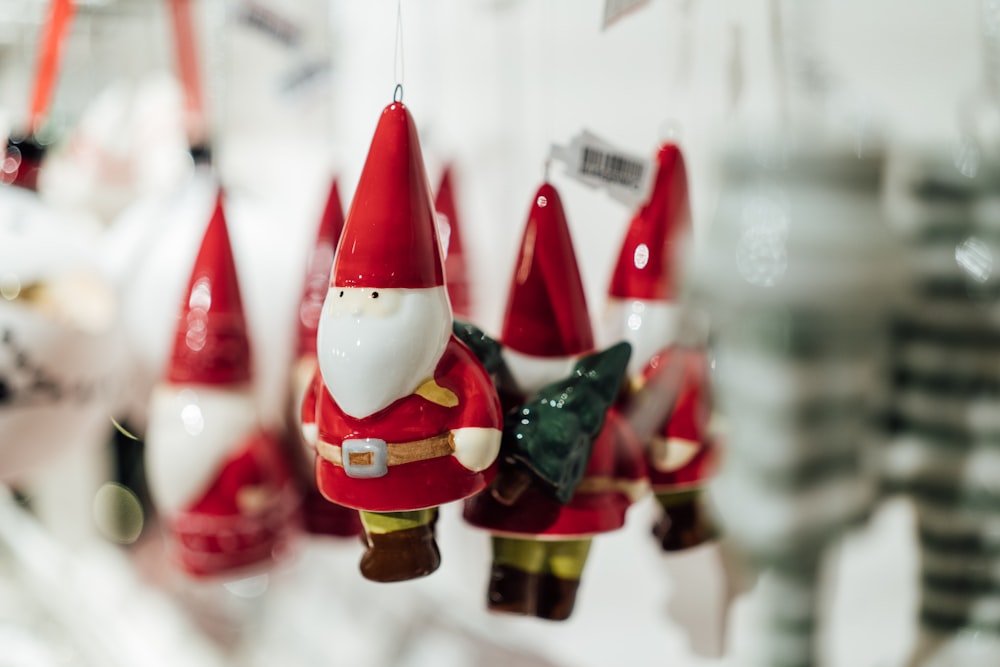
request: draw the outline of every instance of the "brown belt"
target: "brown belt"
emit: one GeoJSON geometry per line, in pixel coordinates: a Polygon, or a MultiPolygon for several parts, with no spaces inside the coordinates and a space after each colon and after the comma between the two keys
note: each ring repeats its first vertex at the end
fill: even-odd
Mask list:
{"type": "MultiPolygon", "coordinates": [[[[414,441],[398,443],[386,443],[387,457],[387,466],[399,465],[451,455],[455,451],[454,436],[450,431],[445,433],[414,441]]],[[[342,449],[340,445],[330,443],[322,440],[317,440],[317,452],[325,460],[339,467],[343,467],[342,449]]],[[[351,453],[352,465],[371,465],[372,454],[368,452],[351,453]]]]}
{"type": "Polygon", "coordinates": [[[648,488],[648,482],[644,479],[624,479],[605,476],[595,476],[591,477],[584,477],[576,487],[575,492],[585,494],[595,494],[611,492],[618,492],[623,493],[634,500],[644,495],[648,488]]]}

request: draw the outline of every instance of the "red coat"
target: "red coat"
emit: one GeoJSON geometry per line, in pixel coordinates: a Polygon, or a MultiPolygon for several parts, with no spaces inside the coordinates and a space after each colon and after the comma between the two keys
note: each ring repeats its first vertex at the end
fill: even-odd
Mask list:
{"type": "Polygon", "coordinates": [[[594,444],[590,460],[582,480],[570,502],[565,506],[531,486],[514,505],[509,507],[498,503],[488,491],[467,500],[463,515],[469,523],[496,533],[524,537],[562,539],[587,536],[615,530],[623,526],[627,509],[646,484],[646,469],[643,450],[628,425],[613,407],[606,415],[605,423],[594,444]]]}
{"type": "MultiPolygon", "coordinates": [[[[380,438],[389,443],[409,443],[468,427],[500,429],[502,425],[499,401],[490,378],[476,358],[465,346],[452,336],[435,370],[434,381],[457,397],[457,404],[450,407],[415,394],[401,398],[386,408],[365,418],[357,419],[344,413],[331,396],[318,370],[303,403],[302,423],[317,423],[320,441],[338,445],[347,438],[380,438]]],[[[436,506],[473,495],[487,486],[495,473],[494,465],[482,472],[473,472],[462,466],[454,456],[449,455],[391,466],[383,477],[357,478],[348,476],[343,468],[317,456],[317,485],[327,500],[356,509],[380,512],[411,510],[436,506]]]]}
{"type": "Polygon", "coordinates": [[[657,373],[664,372],[674,364],[681,364],[675,397],[667,415],[654,435],[647,449],[650,480],[654,493],[667,493],[699,488],[705,484],[714,472],[717,456],[717,444],[709,432],[708,424],[711,410],[708,371],[704,354],[693,350],[668,347],[654,355],[642,373],[642,383],[646,383],[657,373]],[[695,454],[678,465],[678,461],[669,461],[666,455],[669,450],[669,443],[688,444],[695,448],[695,454]]]}
{"type": "Polygon", "coordinates": [[[256,566],[265,566],[286,551],[297,524],[298,499],[291,474],[283,457],[280,442],[268,433],[257,431],[223,463],[217,476],[204,495],[185,510],[167,518],[168,527],[174,539],[174,552],[182,567],[191,574],[201,576],[231,574],[256,566]]]}

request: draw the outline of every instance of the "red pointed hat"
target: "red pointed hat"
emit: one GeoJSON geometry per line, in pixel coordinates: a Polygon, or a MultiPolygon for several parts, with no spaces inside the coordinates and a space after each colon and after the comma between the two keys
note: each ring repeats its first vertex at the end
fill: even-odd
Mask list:
{"type": "Polygon", "coordinates": [[[220,191],[212,217],[204,234],[181,310],[173,349],[166,378],[169,382],[183,384],[228,385],[250,381],[250,354],[247,330],[232,250],[224,216],[220,191]]]}
{"type": "Polygon", "coordinates": [[[626,234],[608,291],[610,297],[648,300],[673,300],[678,290],[677,253],[684,237],[690,234],[691,223],[686,172],[683,156],[676,144],[666,144],[661,147],[657,158],[658,170],[650,200],[641,207],[632,220],[626,234]]]}
{"type": "Polygon", "coordinates": [[[567,356],[591,350],[595,346],[583,288],[564,211],[558,194],[554,187],[545,182],[537,192],[529,214],[511,284],[501,336],[504,345],[518,352],[536,356],[567,356]]]}
{"type": "Polygon", "coordinates": [[[411,115],[403,103],[395,102],[385,108],[377,126],[347,218],[331,276],[331,285],[343,287],[424,288],[444,285],[444,274],[434,215],[418,137],[411,115]]]}
{"type": "Polygon", "coordinates": [[[303,292],[298,311],[298,325],[296,355],[300,357],[306,355],[316,355],[316,337],[323,304],[327,293],[334,256],[344,224],[344,218],[337,180],[333,179],[324,211],[318,229],[315,244],[309,258],[307,272],[303,292]]]}
{"type": "Polygon", "coordinates": [[[447,253],[445,260],[445,273],[448,292],[453,311],[460,316],[467,316],[470,312],[470,300],[468,280],[461,233],[461,224],[457,214],[456,204],[452,188],[452,169],[449,165],[443,172],[435,201],[436,210],[447,217],[450,225],[450,234],[447,253]]]}

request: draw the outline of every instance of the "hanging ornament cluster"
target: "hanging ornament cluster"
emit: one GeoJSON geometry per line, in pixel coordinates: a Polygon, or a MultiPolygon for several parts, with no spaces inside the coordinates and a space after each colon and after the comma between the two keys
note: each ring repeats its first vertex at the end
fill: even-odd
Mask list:
{"type": "MultiPolygon", "coordinates": [[[[627,508],[648,491],[650,462],[667,510],[673,549],[694,546],[710,538],[697,494],[712,468],[704,354],[668,347],[676,340],[678,257],[690,228],[686,175],[678,148],[670,144],[661,150],[656,186],[628,231],[611,289],[611,347],[597,348],[562,199],[551,183],[544,183],[533,197],[513,275],[501,335],[494,340],[470,322],[453,322],[450,306],[469,310],[450,169],[444,173],[435,206],[451,223],[447,249],[430,198],[417,135],[408,110],[397,100],[382,112],[342,233],[321,230],[301,307],[298,382],[313,374],[301,402],[302,437],[315,456],[317,489],[330,505],[358,511],[368,547],[361,560],[361,574],[374,581],[399,581],[431,574],[442,561],[434,536],[438,505],[464,499],[465,521],[492,534],[493,557],[486,599],[490,610],[563,621],[571,615],[593,536],[623,527],[627,508]],[[655,421],[640,437],[624,411],[640,399],[645,406],[655,402],[655,421]],[[630,364],[634,343],[644,358],[630,364]],[[657,374],[670,368],[669,381],[657,374]]],[[[337,217],[328,204],[324,226],[337,217]]]]}
{"type": "MultiPolygon", "coordinates": [[[[476,326],[453,167],[444,169],[435,197],[430,189],[414,121],[399,95],[381,114],[346,219],[334,180],[302,274],[279,425],[262,419],[251,331],[227,219],[234,208],[214,175],[188,0],[170,1],[194,175],[179,199],[190,213],[212,198],[211,214],[197,220],[200,242],[168,332],[166,369],[151,391],[145,433],[149,487],[175,563],[189,575],[229,580],[264,570],[288,555],[303,529],[315,537],[364,537],[360,574],[374,582],[398,582],[430,575],[442,564],[436,533],[439,506],[460,501],[466,524],[490,535],[491,561],[483,570],[489,611],[559,621],[571,618],[594,537],[624,527],[629,507],[651,491],[661,511],[652,531],[663,552],[683,551],[708,543],[720,533],[760,572],[761,652],[752,664],[814,664],[823,599],[822,573],[833,546],[874,507],[883,470],[871,453],[886,395],[883,351],[893,349],[892,423],[900,437],[887,462],[893,484],[916,500],[922,560],[921,633],[914,664],[987,664],[971,634],[999,633],[990,590],[996,557],[989,526],[993,467],[989,416],[955,417],[969,401],[990,402],[992,380],[982,368],[994,327],[979,306],[992,295],[991,164],[960,176],[938,155],[922,163],[899,184],[913,251],[923,259],[908,303],[889,338],[896,254],[876,208],[882,156],[817,133],[782,135],[764,144],[775,152],[761,157],[758,144],[737,144],[724,165],[724,194],[707,253],[687,267],[692,221],[685,157],[674,141],[659,146],[650,193],[633,214],[614,263],[598,345],[561,195],[547,179],[533,195],[513,269],[502,327],[495,339],[476,326]],[[722,443],[715,401],[733,426],[722,443]]],[[[26,135],[9,138],[2,168],[1,227],[10,271],[1,275],[0,353],[13,364],[0,383],[0,430],[24,441],[2,449],[0,479],[14,478],[32,465],[36,438],[22,415],[45,422],[47,403],[94,402],[101,374],[75,359],[109,360],[105,333],[111,317],[96,288],[77,293],[16,263],[35,249],[33,231],[54,229],[34,198],[45,147],[36,137],[47,109],[72,2],[53,0],[26,135]]],[[[630,176],[628,190],[641,191],[645,161],[634,159],[624,171],[602,153],[592,179],[630,176]]],[[[149,284],[168,289],[151,260],[125,296],[159,305],[149,284]]],[[[59,270],[77,256],[59,247],[59,270]]]]}

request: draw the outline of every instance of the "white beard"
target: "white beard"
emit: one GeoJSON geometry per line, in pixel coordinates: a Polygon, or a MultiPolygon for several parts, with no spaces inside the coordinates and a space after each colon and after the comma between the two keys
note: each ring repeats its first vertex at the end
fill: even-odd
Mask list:
{"type": "Polygon", "coordinates": [[[243,391],[202,386],[161,384],[155,388],[152,394],[146,440],[147,472],[151,494],[159,511],[169,515],[186,509],[204,495],[222,468],[222,463],[257,428],[257,411],[249,389],[243,391]]]}
{"type": "Polygon", "coordinates": [[[678,306],[674,303],[662,301],[614,298],[609,300],[604,319],[604,345],[610,345],[623,340],[629,342],[632,347],[627,373],[629,378],[638,376],[652,357],[663,348],[676,342],[678,331],[678,306]]]}
{"type": "Polygon", "coordinates": [[[569,377],[574,365],[581,355],[544,357],[523,354],[505,346],[501,352],[508,371],[516,386],[518,392],[526,396],[532,396],[545,386],[554,382],[569,377]]]}
{"type": "MultiPolygon", "coordinates": [[[[399,309],[387,316],[343,315],[333,316],[325,305],[318,329],[318,359],[323,379],[331,395],[345,413],[355,418],[364,418],[387,407],[397,400],[411,394],[425,381],[431,378],[451,335],[452,317],[445,287],[421,289],[400,289],[399,309]]],[[[328,293],[327,302],[336,297],[339,288],[333,287],[328,293]]]]}

